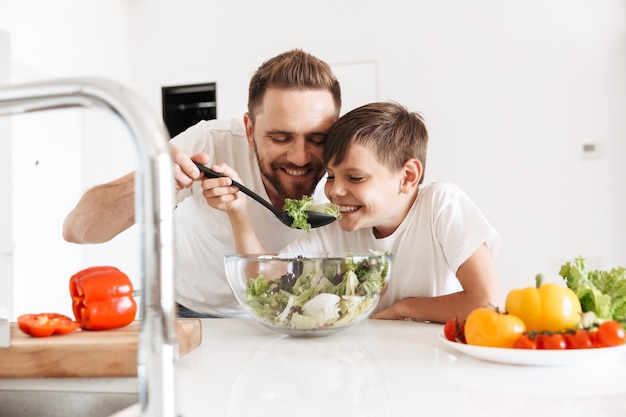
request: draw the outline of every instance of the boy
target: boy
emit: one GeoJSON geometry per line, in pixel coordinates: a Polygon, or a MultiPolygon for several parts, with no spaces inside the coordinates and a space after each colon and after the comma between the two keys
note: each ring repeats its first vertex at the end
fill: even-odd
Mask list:
{"type": "MultiPolygon", "coordinates": [[[[366,104],[342,116],[329,130],[324,151],[327,179],[324,189],[326,196],[341,208],[341,218],[331,225],[313,230],[287,245],[282,251],[293,253],[308,252],[337,252],[388,251],[394,255],[389,286],[371,318],[390,319],[410,319],[440,322],[456,317],[463,320],[473,309],[489,304],[498,305],[499,286],[493,261],[501,243],[501,238],[466,194],[453,185],[445,183],[423,184],[428,135],[421,117],[395,102],[366,104]]],[[[208,189],[204,194],[210,206],[228,211],[234,234],[238,253],[263,253],[266,249],[257,237],[236,187],[208,189]]],[[[236,179],[236,172],[222,165],[214,168],[236,179]]],[[[221,184],[228,185],[228,179],[221,184]]]]}

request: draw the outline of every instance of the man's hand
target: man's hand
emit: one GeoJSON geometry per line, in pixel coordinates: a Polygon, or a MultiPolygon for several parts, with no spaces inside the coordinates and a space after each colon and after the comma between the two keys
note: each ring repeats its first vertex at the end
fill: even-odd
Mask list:
{"type": "Polygon", "coordinates": [[[170,143],[169,145],[172,158],[174,165],[174,177],[175,187],[177,192],[185,188],[190,188],[193,182],[202,178],[203,176],[193,161],[195,161],[201,164],[207,164],[210,160],[209,156],[205,153],[199,153],[190,157],[187,155],[175,145],[170,143]]]}

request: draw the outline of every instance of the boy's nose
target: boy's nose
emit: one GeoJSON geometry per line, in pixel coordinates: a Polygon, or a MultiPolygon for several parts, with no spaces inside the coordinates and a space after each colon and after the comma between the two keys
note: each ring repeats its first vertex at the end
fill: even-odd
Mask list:
{"type": "Polygon", "coordinates": [[[346,193],[345,189],[343,186],[341,181],[337,180],[337,178],[330,182],[327,182],[327,193],[332,197],[344,196],[346,193]]]}

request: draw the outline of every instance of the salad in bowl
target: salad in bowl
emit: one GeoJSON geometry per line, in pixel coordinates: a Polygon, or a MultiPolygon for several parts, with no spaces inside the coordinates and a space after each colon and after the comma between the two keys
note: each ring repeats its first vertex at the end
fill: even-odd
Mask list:
{"type": "Polygon", "coordinates": [[[225,257],[225,267],[230,286],[238,301],[249,314],[266,327],[291,336],[322,336],[338,332],[358,323],[369,316],[378,303],[388,284],[392,254],[371,252],[367,253],[345,253],[335,254],[327,253],[230,255],[225,257]]]}

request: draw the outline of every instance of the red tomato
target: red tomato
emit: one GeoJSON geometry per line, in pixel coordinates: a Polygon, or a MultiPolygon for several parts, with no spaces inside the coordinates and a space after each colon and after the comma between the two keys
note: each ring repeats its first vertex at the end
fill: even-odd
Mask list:
{"type": "Polygon", "coordinates": [[[444,326],[444,334],[447,340],[462,343],[466,343],[465,339],[464,330],[464,321],[454,318],[456,319],[451,319],[446,322],[444,326]]]}
{"type": "Polygon", "coordinates": [[[450,319],[445,323],[444,328],[444,335],[448,341],[456,341],[456,324],[457,320],[455,319],[450,319]]]}
{"type": "Polygon", "coordinates": [[[598,328],[596,336],[596,347],[609,347],[623,345],[625,341],[625,333],[624,329],[620,323],[614,320],[609,320],[602,323],[598,328]]]}
{"type": "Polygon", "coordinates": [[[592,344],[592,347],[598,347],[597,344],[597,331],[592,331],[588,330],[589,337],[592,344]]]}
{"type": "Polygon", "coordinates": [[[562,334],[556,333],[540,333],[537,337],[537,349],[550,349],[555,350],[566,349],[566,345],[565,340],[562,334]]]}
{"type": "Polygon", "coordinates": [[[578,349],[593,348],[594,344],[592,336],[587,330],[578,330],[571,332],[567,332],[563,335],[564,337],[567,349],[578,349]]]}
{"type": "Polygon", "coordinates": [[[524,333],[519,337],[515,343],[514,348],[521,349],[537,349],[537,341],[535,336],[527,333],[524,333]]]}

